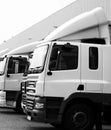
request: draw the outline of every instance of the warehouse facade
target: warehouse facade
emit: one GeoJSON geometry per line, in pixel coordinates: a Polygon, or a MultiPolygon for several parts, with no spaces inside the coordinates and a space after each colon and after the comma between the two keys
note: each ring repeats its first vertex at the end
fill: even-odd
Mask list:
{"type": "Polygon", "coordinates": [[[70,19],[82,13],[93,9],[97,7],[102,7],[104,10],[106,16],[109,22],[111,19],[111,0],[77,0],[75,1],[69,5],[53,14],[48,17],[47,18],[32,26],[22,32],[10,39],[5,42],[3,42],[0,46],[0,55],[4,53],[1,52],[5,52],[5,53],[18,47],[29,43],[32,42],[43,40],[44,38],[56,28],[58,27],[70,19]],[[5,50],[7,51],[4,51],[5,50]]]}

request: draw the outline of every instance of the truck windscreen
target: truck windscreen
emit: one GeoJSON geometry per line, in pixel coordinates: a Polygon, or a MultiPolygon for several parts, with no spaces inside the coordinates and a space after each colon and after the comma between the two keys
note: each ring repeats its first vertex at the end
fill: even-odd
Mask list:
{"type": "Polygon", "coordinates": [[[6,58],[0,58],[0,74],[1,76],[4,72],[5,68],[6,58]]]}
{"type": "Polygon", "coordinates": [[[39,47],[35,49],[32,60],[31,64],[29,68],[29,72],[27,73],[38,73],[42,72],[43,68],[44,68],[45,58],[47,53],[48,47],[48,45],[44,45],[44,46],[39,47]]]}

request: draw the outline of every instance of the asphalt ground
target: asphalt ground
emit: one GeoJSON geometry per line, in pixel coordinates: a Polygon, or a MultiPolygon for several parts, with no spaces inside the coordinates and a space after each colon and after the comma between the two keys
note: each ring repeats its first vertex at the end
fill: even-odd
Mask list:
{"type": "MultiPolygon", "coordinates": [[[[56,128],[55,128],[49,124],[36,122],[37,121],[29,121],[26,119],[26,115],[24,114],[17,114],[13,109],[1,108],[0,109],[0,130],[61,130],[56,128]]],[[[105,130],[111,130],[111,124],[104,123],[102,126],[102,129],[105,130]]],[[[93,129],[95,130],[95,128],[93,129]]]]}

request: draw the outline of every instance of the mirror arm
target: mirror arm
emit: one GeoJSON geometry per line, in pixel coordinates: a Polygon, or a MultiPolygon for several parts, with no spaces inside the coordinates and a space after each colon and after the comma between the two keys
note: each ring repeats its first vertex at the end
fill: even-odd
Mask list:
{"type": "Polygon", "coordinates": [[[10,77],[10,74],[7,73],[7,77],[10,77]]]}
{"type": "Polygon", "coordinates": [[[51,76],[52,74],[51,70],[50,69],[47,73],[47,75],[51,76]]]}

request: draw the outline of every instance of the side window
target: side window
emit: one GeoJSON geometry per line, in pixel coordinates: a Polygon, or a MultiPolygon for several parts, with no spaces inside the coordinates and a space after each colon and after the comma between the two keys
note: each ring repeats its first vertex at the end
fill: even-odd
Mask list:
{"type": "Polygon", "coordinates": [[[50,59],[49,68],[51,70],[57,70],[57,59],[59,52],[59,46],[53,46],[50,59]]]}
{"type": "Polygon", "coordinates": [[[15,58],[11,58],[9,59],[8,68],[8,73],[10,74],[23,73],[24,73],[27,65],[27,60],[23,58],[17,58],[13,59],[15,58]]]}
{"type": "Polygon", "coordinates": [[[58,57],[58,70],[66,70],[77,69],[78,65],[78,47],[76,46],[74,46],[70,48],[65,48],[62,50],[61,51],[58,57]]]}
{"type": "Polygon", "coordinates": [[[13,60],[12,57],[10,60],[9,58],[8,69],[8,73],[10,74],[14,74],[18,72],[18,64],[19,64],[17,60],[13,60]]]}
{"type": "Polygon", "coordinates": [[[89,68],[94,70],[98,69],[98,48],[96,47],[90,47],[89,50],[89,68]]]}
{"type": "Polygon", "coordinates": [[[78,46],[68,45],[69,46],[61,45],[62,46],[58,45],[59,46],[55,45],[57,46],[53,48],[52,51],[51,57],[50,60],[50,64],[49,68],[52,70],[66,70],[77,69],[78,65],[78,46]]]}
{"type": "Polygon", "coordinates": [[[18,73],[24,73],[26,68],[27,68],[27,65],[28,63],[26,59],[21,59],[20,61],[19,59],[19,64],[18,73]]]}

